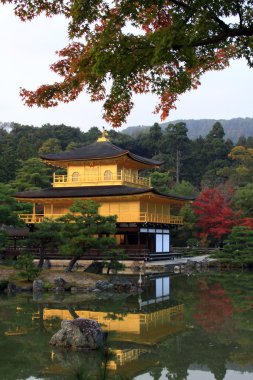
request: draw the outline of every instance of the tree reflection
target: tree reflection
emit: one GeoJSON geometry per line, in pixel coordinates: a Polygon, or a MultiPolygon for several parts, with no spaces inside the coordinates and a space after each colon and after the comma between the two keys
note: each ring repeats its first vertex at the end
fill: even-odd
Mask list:
{"type": "Polygon", "coordinates": [[[226,294],[224,289],[220,283],[214,283],[209,285],[206,280],[201,280],[203,281],[199,281],[198,286],[200,293],[200,297],[199,302],[196,306],[196,313],[192,316],[198,324],[206,331],[210,333],[215,333],[222,329],[225,322],[233,313],[233,307],[230,299],[226,294]]]}

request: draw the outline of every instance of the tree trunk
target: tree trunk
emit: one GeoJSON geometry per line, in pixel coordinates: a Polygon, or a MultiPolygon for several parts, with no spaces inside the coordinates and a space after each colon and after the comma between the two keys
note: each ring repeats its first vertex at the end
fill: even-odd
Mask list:
{"type": "Polygon", "coordinates": [[[44,260],[44,247],[42,246],[40,246],[39,251],[39,257],[38,268],[41,269],[43,268],[44,260]]]}
{"type": "Polygon", "coordinates": [[[77,314],[72,306],[68,305],[67,304],[67,308],[69,312],[73,318],[74,319],[75,319],[79,318],[78,314],[77,314]]]}
{"type": "Polygon", "coordinates": [[[78,256],[74,256],[70,261],[68,265],[65,270],[65,272],[71,272],[75,264],[78,260],[80,257],[78,256]]]}

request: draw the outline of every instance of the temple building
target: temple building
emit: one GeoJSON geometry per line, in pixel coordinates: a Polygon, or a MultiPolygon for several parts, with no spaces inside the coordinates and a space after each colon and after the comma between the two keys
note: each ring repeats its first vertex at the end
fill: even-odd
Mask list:
{"type": "Polygon", "coordinates": [[[165,259],[169,257],[170,247],[170,227],[183,224],[182,217],[177,215],[180,208],[191,199],[179,196],[162,194],[151,187],[150,178],[140,175],[146,169],[158,168],[161,163],[157,161],[139,156],[114,145],[108,139],[105,131],[102,136],[95,143],[79,148],[54,154],[48,154],[41,157],[42,161],[51,166],[65,170],[67,174],[54,174],[52,188],[16,193],[15,198],[21,202],[29,202],[33,204],[33,214],[21,214],[20,217],[27,225],[31,225],[42,222],[45,217],[55,219],[69,212],[69,207],[77,200],[84,200],[91,199],[99,203],[99,213],[104,216],[117,215],[117,232],[116,236],[117,244],[124,249],[129,258],[146,260],[165,259]]]}

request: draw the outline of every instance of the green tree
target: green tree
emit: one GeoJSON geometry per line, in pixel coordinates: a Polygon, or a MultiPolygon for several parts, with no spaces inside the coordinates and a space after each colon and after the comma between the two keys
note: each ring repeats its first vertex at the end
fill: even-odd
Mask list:
{"type": "Polygon", "coordinates": [[[107,267],[107,274],[109,274],[111,270],[112,270],[117,273],[119,271],[124,269],[125,268],[125,264],[122,263],[121,260],[125,260],[127,257],[127,256],[123,250],[115,249],[113,249],[108,251],[104,260],[103,259],[103,264],[106,269],[107,267]]]}
{"type": "Polygon", "coordinates": [[[169,193],[172,194],[184,196],[193,197],[197,192],[195,188],[190,182],[183,180],[181,182],[177,183],[172,187],[174,188],[169,189],[169,193]]]}
{"type": "Polygon", "coordinates": [[[231,168],[230,163],[228,160],[215,159],[214,161],[210,161],[206,168],[205,167],[205,171],[202,176],[201,183],[201,187],[204,188],[208,187],[219,186],[226,183],[229,177],[231,172],[231,168]]]}
{"type": "Polygon", "coordinates": [[[174,175],[176,183],[179,183],[182,176],[182,171],[189,147],[190,141],[187,135],[188,130],[185,123],[181,122],[174,124],[169,124],[165,131],[163,136],[161,145],[161,149],[163,153],[168,154],[172,157],[172,163],[173,167],[171,168],[174,175]]]}
{"type": "Polygon", "coordinates": [[[47,154],[56,153],[60,152],[62,149],[59,139],[55,138],[50,138],[43,142],[43,143],[39,149],[39,155],[42,156],[47,154]]]}
{"type": "Polygon", "coordinates": [[[235,146],[231,151],[228,156],[233,161],[233,165],[229,173],[229,180],[236,186],[244,186],[248,184],[248,183],[252,181],[253,171],[253,148],[249,148],[242,146],[235,146]]]}
{"type": "Polygon", "coordinates": [[[67,1],[58,0],[52,1],[1,0],[0,3],[14,3],[15,14],[23,20],[29,20],[43,13],[47,15],[63,15],[69,20],[68,31],[71,42],[67,47],[58,52],[60,61],[50,66],[62,78],[62,82],[42,86],[35,91],[22,90],[21,95],[27,104],[48,107],[56,106],[60,102],[68,102],[74,100],[84,89],[90,94],[93,101],[104,101],[105,119],[115,127],[119,126],[125,121],[133,106],[132,95],[151,92],[157,95],[160,101],[155,111],[160,112],[162,120],[167,117],[169,110],[173,108],[179,95],[198,86],[200,77],[207,71],[224,69],[229,63],[229,59],[245,58],[251,68],[252,64],[253,6],[248,0],[235,1],[184,1],[172,0],[148,1],[114,0],[110,2],[103,0],[85,3],[79,0],[67,1]],[[109,79],[112,84],[108,94],[106,84],[109,79]],[[134,30],[126,31],[126,26],[131,26],[134,30]]]}
{"type": "Polygon", "coordinates": [[[3,183],[7,183],[15,178],[16,172],[20,165],[18,160],[17,153],[14,143],[9,134],[6,137],[0,140],[0,181],[3,183]]]}
{"type": "Polygon", "coordinates": [[[160,192],[165,194],[169,192],[169,187],[172,181],[168,173],[163,173],[156,171],[152,173],[151,174],[151,183],[152,187],[153,187],[160,192]]]}
{"type": "Polygon", "coordinates": [[[245,146],[243,147],[247,146],[247,140],[245,136],[240,136],[236,144],[238,146],[245,146]]]}
{"type": "Polygon", "coordinates": [[[234,195],[234,201],[238,209],[241,209],[246,217],[253,217],[253,183],[250,183],[245,186],[238,189],[236,191],[234,195]]]}
{"type": "Polygon", "coordinates": [[[34,147],[34,143],[33,145],[29,140],[32,140],[30,139],[28,140],[27,136],[22,136],[19,141],[17,145],[17,155],[18,159],[23,161],[27,160],[32,157],[36,157],[37,155],[36,147],[34,147]]]}
{"type": "Polygon", "coordinates": [[[50,186],[51,169],[49,168],[37,158],[31,158],[23,162],[21,168],[17,172],[16,178],[12,183],[14,187],[16,187],[18,191],[37,189],[44,188],[50,186]]]}
{"type": "Polygon", "coordinates": [[[231,166],[231,161],[228,157],[228,154],[233,146],[232,140],[224,140],[224,130],[221,124],[218,122],[213,125],[211,130],[205,138],[200,137],[192,142],[191,149],[190,159],[187,167],[190,174],[191,182],[198,186],[202,185],[202,187],[211,186],[209,187],[217,186],[226,182],[227,177],[222,172],[222,168],[231,166]]]}
{"type": "Polygon", "coordinates": [[[196,245],[197,245],[197,238],[196,240],[197,230],[196,224],[197,222],[197,218],[195,214],[191,204],[186,204],[181,209],[180,208],[179,215],[183,217],[183,225],[179,227],[175,238],[185,246],[186,242],[188,246],[190,242],[190,241],[196,245]]]}
{"type": "Polygon", "coordinates": [[[66,150],[66,151],[70,151],[80,147],[80,144],[76,142],[71,142],[67,145],[66,150]]]}
{"type": "Polygon", "coordinates": [[[149,156],[152,157],[157,156],[160,152],[163,133],[161,128],[159,124],[158,123],[154,123],[154,125],[149,129],[148,133],[144,134],[142,137],[142,146],[149,152],[149,156]]]}
{"type": "Polygon", "coordinates": [[[227,261],[231,263],[242,265],[242,266],[247,265],[253,265],[253,230],[243,226],[235,226],[228,237],[225,241],[223,250],[216,255],[224,261],[227,261]]]}
{"type": "Polygon", "coordinates": [[[247,140],[246,144],[247,148],[253,148],[253,136],[249,136],[247,139],[247,140]]]}
{"type": "Polygon", "coordinates": [[[17,225],[22,224],[18,218],[17,213],[24,210],[29,212],[30,211],[30,207],[25,204],[21,204],[16,201],[13,196],[13,193],[16,191],[10,185],[6,184],[0,184],[0,226],[3,225],[17,225]]]}
{"type": "Polygon", "coordinates": [[[39,252],[39,257],[38,268],[42,270],[45,257],[45,253],[47,249],[56,250],[60,243],[60,235],[59,231],[60,229],[59,224],[54,221],[49,220],[45,220],[41,223],[36,225],[34,231],[30,232],[26,239],[26,243],[27,247],[37,248],[39,252]]]}
{"type": "Polygon", "coordinates": [[[37,268],[36,267],[33,260],[34,260],[34,258],[32,254],[28,253],[22,253],[24,254],[20,254],[17,259],[16,267],[21,270],[20,273],[21,276],[25,279],[29,281],[31,281],[35,279],[38,275],[39,273],[39,269],[37,268]]]}
{"type": "Polygon", "coordinates": [[[105,250],[110,250],[115,246],[116,242],[114,238],[110,235],[114,235],[116,231],[116,216],[109,216],[105,217],[98,214],[99,204],[93,201],[88,200],[82,201],[78,200],[70,208],[70,212],[57,220],[60,222],[61,229],[60,233],[62,239],[62,243],[59,248],[62,253],[72,256],[66,271],[71,271],[74,265],[82,255],[92,249],[100,249],[104,254],[105,250]]]}

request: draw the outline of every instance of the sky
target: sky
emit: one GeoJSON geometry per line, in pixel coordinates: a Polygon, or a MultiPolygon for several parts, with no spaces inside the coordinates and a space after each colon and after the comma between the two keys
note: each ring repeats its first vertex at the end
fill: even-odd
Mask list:
{"type": "MultiPolygon", "coordinates": [[[[49,109],[34,107],[30,108],[24,105],[19,95],[19,89],[23,87],[32,91],[42,84],[50,83],[59,80],[58,76],[49,70],[49,66],[57,60],[56,51],[61,49],[68,44],[67,31],[67,23],[65,19],[59,16],[51,18],[41,16],[29,22],[21,22],[13,13],[10,5],[0,6],[0,122],[14,122],[36,126],[40,126],[47,123],[56,124],[62,124],[78,127],[85,132],[92,126],[111,128],[102,118],[102,103],[91,103],[88,96],[84,93],[74,102],[49,109]]],[[[177,109],[172,111],[165,122],[169,122],[178,119],[198,119],[202,118],[223,119],[230,119],[236,117],[253,117],[253,69],[249,69],[244,61],[232,61],[230,67],[224,71],[206,73],[201,80],[202,85],[196,90],[190,91],[181,96],[176,104],[177,109]]],[[[151,125],[155,122],[160,122],[159,115],[154,115],[153,111],[158,99],[152,95],[139,95],[134,97],[135,105],[126,123],[119,130],[136,125],[151,125]]]]}

